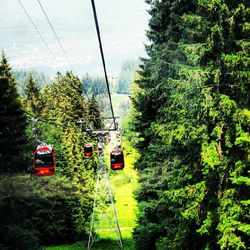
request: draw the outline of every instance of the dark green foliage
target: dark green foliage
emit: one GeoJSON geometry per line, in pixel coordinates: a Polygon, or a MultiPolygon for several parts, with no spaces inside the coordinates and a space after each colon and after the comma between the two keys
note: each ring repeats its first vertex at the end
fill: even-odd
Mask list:
{"type": "Polygon", "coordinates": [[[137,249],[245,249],[249,244],[249,216],[246,212],[249,201],[249,96],[249,21],[250,7],[247,1],[166,1],[149,1],[151,17],[147,34],[151,44],[146,47],[149,58],[143,59],[140,72],[141,77],[137,82],[138,88],[132,96],[134,108],[129,127],[134,133],[131,137],[141,155],[136,165],[139,171],[141,187],[136,194],[139,204],[138,224],[134,232],[137,249]]]}
{"type": "Polygon", "coordinates": [[[4,54],[2,54],[0,65],[0,127],[0,171],[17,171],[24,170],[28,165],[24,164],[22,154],[27,143],[25,135],[26,118],[23,111],[21,107],[20,99],[16,89],[16,84],[11,74],[11,69],[4,54]]]}
{"type": "Polygon", "coordinates": [[[103,128],[103,124],[100,111],[99,104],[96,99],[94,95],[92,95],[91,99],[88,100],[88,115],[90,119],[91,125],[94,129],[99,129],[103,128]]]}
{"type": "Polygon", "coordinates": [[[42,107],[43,106],[41,101],[40,94],[40,90],[38,85],[35,81],[32,75],[30,74],[27,79],[24,88],[25,97],[24,101],[24,105],[27,111],[31,113],[36,117],[37,116],[41,113],[42,107]]]}
{"type": "Polygon", "coordinates": [[[47,178],[43,179],[34,178],[29,180],[29,176],[21,176],[14,175],[12,176],[1,176],[1,197],[0,201],[1,217],[1,243],[2,249],[9,249],[8,246],[12,249],[38,249],[40,245],[45,245],[58,244],[80,240],[84,235],[84,229],[85,220],[90,214],[89,210],[91,206],[82,203],[82,210],[89,211],[83,215],[75,210],[79,209],[79,199],[75,193],[75,188],[70,185],[66,177],[55,176],[53,180],[47,178]]]}
{"type": "MultiPolygon", "coordinates": [[[[1,104],[10,103],[12,107],[5,105],[3,110],[12,119],[7,122],[1,118],[1,123],[5,122],[4,125],[7,131],[16,127],[11,127],[16,115],[22,114],[23,124],[18,124],[18,128],[24,129],[16,132],[21,133],[25,141],[29,140],[29,144],[22,149],[21,156],[26,157],[26,162],[20,161],[16,165],[14,160],[18,155],[20,145],[16,143],[13,147],[9,147],[7,143],[1,145],[1,150],[12,150],[6,157],[5,169],[2,169],[0,192],[0,219],[1,223],[0,232],[2,236],[0,242],[1,249],[38,249],[43,245],[48,245],[74,242],[85,237],[88,229],[92,209],[94,178],[97,163],[95,155],[90,159],[85,159],[83,155],[83,147],[86,142],[91,142],[95,145],[91,138],[85,131],[92,121],[97,126],[103,126],[97,102],[94,97],[88,101],[84,99],[82,85],[78,77],[69,72],[64,75],[58,74],[55,81],[41,90],[32,75],[29,75],[24,91],[25,97],[22,101],[25,112],[21,111],[21,106],[14,82],[11,76],[8,64],[4,58],[0,68],[2,72],[1,85],[7,94],[2,96],[1,104]],[[31,171],[33,163],[33,152],[41,142],[53,145],[56,155],[56,174],[48,177],[36,177],[31,171]],[[16,174],[6,175],[8,161],[11,168],[29,167],[24,174],[16,174]],[[38,119],[33,123],[31,117],[38,119]],[[15,106],[15,113],[11,111],[15,106]]],[[[8,134],[3,134],[11,143],[13,130],[8,134]]]]}
{"type": "Polygon", "coordinates": [[[97,77],[93,77],[88,74],[87,74],[83,77],[82,82],[84,93],[90,94],[94,94],[95,96],[108,93],[107,92],[107,88],[106,83],[104,78],[97,77]]]}

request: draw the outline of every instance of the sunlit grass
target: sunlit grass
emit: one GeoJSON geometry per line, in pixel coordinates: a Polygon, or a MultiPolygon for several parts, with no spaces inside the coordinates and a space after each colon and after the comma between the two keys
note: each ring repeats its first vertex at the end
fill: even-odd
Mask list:
{"type": "MultiPolygon", "coordinates": [[[[129,144],[125,139],[123,142],[123,146],[130,154],[125,153],[125,168],[121,171],[113,171],[109,170],[109,176],[114,197],[116,210],[122,237],[124,246],[123,249],[126,250],[135,250],[134,241],[132,238],[132,231],[136,224],[136,215],[137,203],[133,196],[133,192],[137,189],[137,172],[133,169],[133,165],[138,156],[136,152],[130,148],[129,144]]],[[[96,250],[116,250],[121,249],[116,241],[118,237],[116,233],[112,228],[107,220],[101,220],[99,225],[98,236],[97,240],[93,244],[91,249],[96,250]]],[[[84,242],[78,242],[71,245],[51,246],[43,249],[50,250],[83,250],[87,249],[87,240],[84,242]]],[[[110,216],[113,212],[111,205],[108,210],[110,216]]],[[[109,167],[108,160],[107,162],[109,167]]]]}
{"type": "Polygon", "coordinates": [[[45,250],[45,249],[48,250],[74,250],[72,249],[77,250],[83,250],[87,249],[87,248],[83,242],[76,242],[75,244],[69,245],[67,245],[53,246],[42,248],[45,250]]]}
{"type": "MultiPolygon", "coordinates": [[[[91,248],[91,249],[96,250],[119,250],[121,249],[115,240],[103,239],[96,241],[91,248]]],[[[87,250],[87,246],[86,242],[77,242],[74,244],[70,245],[52,246],[44,248],[42,249],[45,250],[87,250]]],[[[127,239],[123,241],[123,250],[133,250],[135,249],[133,240],[131,239],[127,239]]]]}
{"type": "MultiPolygon", "coordinates": [[[[136,213],[137,203],[133,196],[133,193],[137,187],[137,176],[136,172],[133,168],[133,165],[136,159],[137,155],[133,150],[128,156],[125,151],[125,168],[121,171],[110,171],[110,180],[113,193],[116,202],[115,205],[118,219],[121,232],[123,238],[132,238],[132,231],[136,224],[136,213]]],[[[116,233],[112,230],[108,231],[110,226],[106,220],[102,220],[99,225],[100,229],[98,233],[101,238],[105,238],[116,239],[117,237],[116,233]]],[[[128,148],[129,146],[125,139],[123,143],[123,148],[128,148]]],[[[112,213],[111,207],[109,212],[112,213]]]]}

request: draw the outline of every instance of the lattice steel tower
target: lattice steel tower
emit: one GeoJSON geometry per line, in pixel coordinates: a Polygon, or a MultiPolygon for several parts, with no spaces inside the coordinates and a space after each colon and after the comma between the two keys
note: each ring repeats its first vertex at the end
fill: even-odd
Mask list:
{"type": "MultiPolygon", "coordinates": [[[[91,222],[90,229],[88,244],[88,249],[91,249],[93,243],[97,235],[98,231],[100,231],[100,220],[104,225],[108,225],[111,227],[106,231],[112,231],[116,233],[117,237],[117,242],[121,249],[123,249],[122,237],[118,221],[117,216],[115,205],[108,174],[105,160],[104,153],[98,150],[98,159],[99,161],[97,173],[97,177],[95,191],[95,195],[93,207],[92,218],[91,222]]],[[[103,152],[103,143],[101,146],[103,152]]]]}

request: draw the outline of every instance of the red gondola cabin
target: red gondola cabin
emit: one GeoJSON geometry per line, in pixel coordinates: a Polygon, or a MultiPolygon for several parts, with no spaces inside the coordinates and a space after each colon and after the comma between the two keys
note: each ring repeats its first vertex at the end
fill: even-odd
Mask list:
{"type": "Polygon", "coordinates": [[[91,144],[85,144],[84,149],[84,156],[87,157],[91,157],[93,153],[93,149],[91,144]]]}
{"type": "Polygon", "coordinates": [[[124,167],[124,158],[123,151],[118,149],[114,149],[116,150],[112,150],[110,154],[111,168],[113,170],[122,170],[124,167]]]}
{"type": "Polygon", "coordinates": [[[39,145],[35,151],[34,154],[34,171],[37,176],[44,176],[53,175],[55,172],[55,167],[56,169],[55,162],[55,154],[53,149],[52,146],[48,145],[39,145]]]}

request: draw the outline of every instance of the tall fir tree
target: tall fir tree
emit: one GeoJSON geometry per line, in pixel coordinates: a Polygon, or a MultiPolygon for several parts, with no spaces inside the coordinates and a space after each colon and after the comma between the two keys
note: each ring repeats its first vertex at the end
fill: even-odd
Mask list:
{"type": "MultiPolygon", "coordinates": [[[[38,138],[45,143],[53,145],[56,155],[56,174],[47,178],[31,178],[33,175],[22,174],[8,175],[4,174],[1,180],[0,211],[1,223],[0,232],[2,236],[0,240],[0,249],[39,249],[41,245],[47,245],[67,243],[79,240],[86,235],[89,224],[94,186],[94,177],[96,166],[96,156],[86,160],[83,155],[83,149],[85,142],[92,138],[87,138],[84,128],[79,126],[78,122],[83,116],[89,122],[88,105],[83,96],[81,82],[71,72],[64,75],[58,74],[56,80],[42,90],[40,95],[37,87],[31,76],[28,80],[26,91],[26,99],[34,103],[24,102],[29,114],[38,117],[36,125],[38,138]],[[43,102],[41,108],[36,101],[41,98],[43,102]]],[[[23,147],[14,140],[25,134],[25,117],[22,111],[14,81],[11,76],[10,68],[4,55],[0,67],[1,113],[0,122],[1,128],[0,132],[1,146],[0,150],[1,158],[1,171],[9,171],[9,166],[15,171],[26,164],[20,160],[16,162],[23,147]],[[23,123],[15,124],[18,115],[19,122],[23,117],[23,123]],[[6,161],[2,162],[3,156],[6,161]],[[12,134],[17,137],[12,138],[12,134]]],[[[32,123],[30,122],[26,130],[31,142],[40,143],[32,138],[32,123]]],[[[31,158],[28,165],[33,165],[31,158]]],[[[31,149],[29,155],[33,157],[31,149]]]]}
{"type": "Polygon", "coordinates": [[[26,83],[24,87],[24,92],[26,97],[24,103],[25,106],[28,112],[30,112],[34,115],[37,116],[40,114],[42,107],[42,105],[40,97],[40,90],[38,85],[35,81],[31,73],[26,80],[26,83]]]}
{"type": "Polygon", "coordinates": [[[207,124],[207,138],[203,141],[202,150],[202,157],[204,178],[206,185],[206,195],[203,202],[202,209],[206,214],[202,227],[197,231],[206,236],[207,242],[206,246],[210,248],[231,249],[245,249],[249,243],[249,226],[246,202],[250,198],[248,173],[249,165],[249,107],[249,84],[247,78],[249,78],[250,55],[249,50],[249,34],[250,30],[247,24],[250,16],[250,3],[245,1],[219,1],[211,4],[201,2],[200,6],[203,14],[203,18],[208,22],[211,28],[208,33],[207,44],[207,48],[204,54],[201,58],[202,65],[210,72],[210,76],[206,84],[213,84],[211,91],[207,93],[206,100],[208,104],[206,116],[207,124]]]}
{"type": "Polygon", "coordinates": [[[75,122],[79,120],[79,118],[85,117],[87,113],[87,106],[86,102],[83,97],[83,88],[81,83],[78,77],[69,72],[64,75],[58,74],[55,82],[51,85],[45,88],[42,94],[44,104],[44,108],[42,116],[53,119],[60,123],[75,122]]]}
{"type": "Polygon", "coordinates": [[[131,126],[138,137],[136,144],[141,156],[136,165],[139,171],[141,187],[137,193],[140,213],[134,233],[137,249],[211,249],[246,248],[249,238],[247,209],[249,198],[247,170],[249,166],[249,122],[249,88],[247,78],[249,71],[249,41],[248,35],[249,4],[245,1],[238,2],[234,1],[145,1],[151,5],[148,38],[152,43],[146,47],[149,58],[143,60],[141,67],[141,79],[137,82],[140,90],[132,97],[135,110],[131,126]]]}
{"type": "Polygon", "coordinates": [[[11,74],[11,68],[8,62],[4,53],[2,53],[0,65],[0,127],[0,167],[1,171],[13,171],[24,170],[27,166],[23,160],[24,147],[27,142],[25,132],[26,122],[26,118],[21,106],[20,102],[20,98],[17,92],[16,84],[11,74]]]}
{"type": "Polygon", "coordinates": [[[96,99],[94,95],[94,93],[91,98],[88,101],[88,116],[90,120],[91,126],[92,127],[95,129],[99,129],[103,128],[103,124],[100,110],[99,105],[99,104],[96,99]]]}

